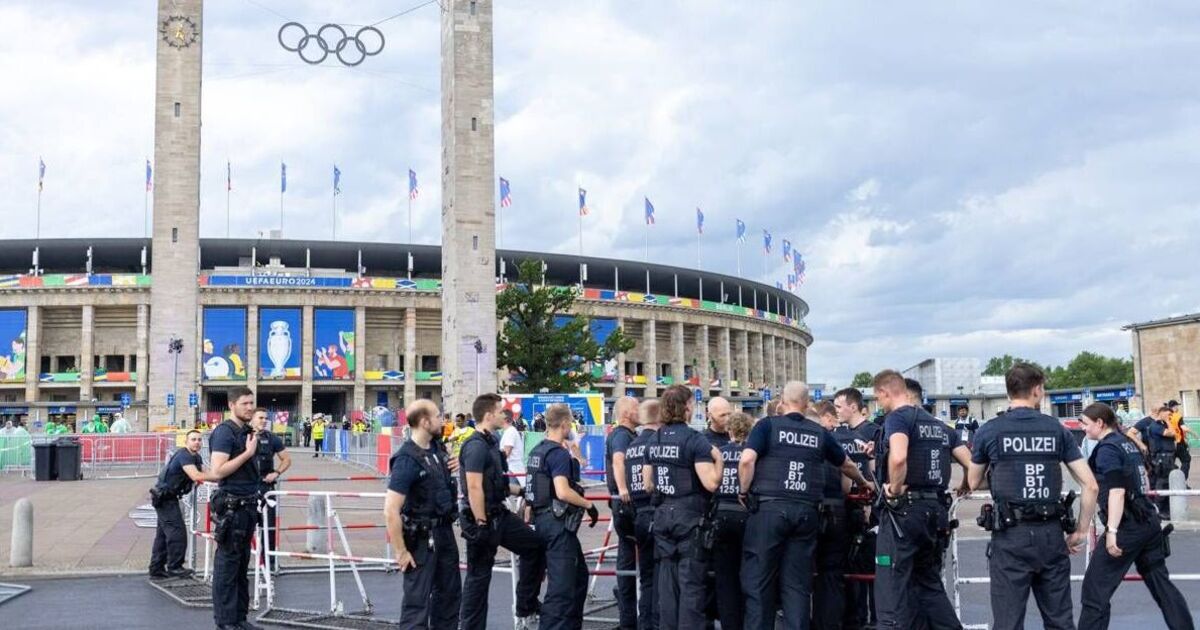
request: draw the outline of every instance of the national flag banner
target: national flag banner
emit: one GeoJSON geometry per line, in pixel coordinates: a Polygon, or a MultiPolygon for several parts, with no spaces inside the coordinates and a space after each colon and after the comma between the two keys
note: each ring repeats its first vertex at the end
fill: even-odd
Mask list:
{"type": "Polygon", "coordinates": [[[286,163],[281,162],[281,194],[286,192],[287,180],[287,168],[286,163]]]}
{"type": "Polygon", "coordinates": [[[500,196],[500,207],[510,207],[512,203],[510,183],[506,178],[499,178],[500,196]]]}
{"type": "Polygon", "coordinates": [[[791,242],[787,239],[782,239],[782,252],[784,260],[790,262],[791,260],[791,255],[792,247],[791,242]]]}
{"type": "Polygon", "coordinates": [[[796,276],[792,274],[787,274],[787,284],[788,290],[794,290],[796,281],[796,276]]]}
{"type": "Polygon", "coordinates": [[[783,283],[776,280],[775,284],[776,288],[780,290],[784,289],[783,283]]]}
{"type": "Polygon", "coordinates": [[[766,253],[770,253],[771,249],[772,238],[770,232],[764,229],[763,232],[763,237],[764,249],[766,253]]]}
{"type": "Polygon", "coordinates": [[[697,207],[696,212],[697,224],[697,228],[698,234],[703,234],[704,215],[701,209],[697,207]]]}
{"type": "Polygon", "coordinates": [[[341,193],[340,186],[340,182],[341,172],[335,163],[333,166],[333,194],[336,195],[341,193]]]}
{"type": "Polygon", "coordinates": [[[655,225],[655,210],[653,205],[649,199],[645,196],[644,200],[645,206],[645,221],[647,225],[655,225]]]}
{"type": "Polygon", "coordinates": [[[44,183],[44,177],[46,169],[46,166],[43,160],[39,156],[39,165],[38,188],[39,192],[43,191],[44,183]]]}
{"type": "Polygon", "coordinates": [[[578,189],[578,212],[579,216],[587,216],[590,211],[587,205],[586,199],[587,195],[587,191],[580,186],[578,189]]]}
{"type": "Polygon", "coordinates": [[[739,242],[745,242],[745,238],[747,230],[745,223],[739,219],[736,222],[736,237],[739,242]]]}
{"type": "Polygon", "coordinates": [[[232,191],[231,178],[231,164],[227,159],[227,191],[232,191]]]}
{"type": "Polygon", "coordinates": [[[418,198],[419,194],[419,189],[417,180],[417,176],[414,170],[409,169],[408,176],[409,174],[409,196],[410,200],[414,200],[418,198]]]}
{"type": "Polygon", "coordinates": [[[146,158],[145,167],[145,188],[146,192],[151,191],[152,185],[152,167],[150,161],[146,158]]]}

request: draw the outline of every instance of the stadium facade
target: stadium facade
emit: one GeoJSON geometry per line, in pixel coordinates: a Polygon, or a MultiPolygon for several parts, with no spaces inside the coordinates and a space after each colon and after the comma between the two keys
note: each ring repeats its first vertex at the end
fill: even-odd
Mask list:
{"type": "MultiPolygon", "coordinates": [[[[226,409],[226,391],[243,383],[256,390],[263,405],[292,419],[320,412],[340,417],[380,406],[396,408],[418,397],[442,401],[441,251],[437,246],[319,241],[200,239],[197,270],[187,274],[198,295],[195,309],[152,287],[163,278],[150,264],[155,259],[152,239],[46,239],[0,243],[0,419],[24,419],[35,425],[52,417],[70,422],[96,414],[109,415],[123,410],[139,429],[167,424],[171,416],[167,401],[150,401],[153,382],[173,398],[179,424],[215,419],[226,409]],[[194,319],[195,338],[182,338],[185,351],[172,355],[168,343],[151,344],[153,321],[166,312],[172,319],[194,319]],[[174,367],[174,358],[194,363],[174,367]],[[35,248],[39,266],[31,268],[35,248]]],[[[789,378],[805,378],[807,349],[814,339],[803,322],[808,304],[788,291],[721,274],[639,262],[501,250],[495,262],[497,289],[521,259],[544,260],[547,284],[580,287],[580,272],[587,273],[575,311],[592,319],[592,331],[602,337],[621,326],[637,346],[606,366],[597,366],[597,390],[608,396],[653,396],[665,385],[684,381],[708,395],[732,396],[756,405],[765,386],[776,389],[789,378]]],[[[482,389],[504,388],[508,374],[501,368],[497,382],[477,384],[482,389]]]]}

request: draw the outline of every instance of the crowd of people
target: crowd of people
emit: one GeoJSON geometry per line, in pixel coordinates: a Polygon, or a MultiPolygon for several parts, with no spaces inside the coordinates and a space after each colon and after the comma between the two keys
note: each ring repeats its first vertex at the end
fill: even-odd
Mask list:
{"type": "MultiPolygon", "coordinates": [[[[1187,426],[1172,421],[1169,403],[1134,427],[1124,427],[1108,405],[1093,403],[1081,414],[1087,457],[1060,421],[1041,412],[1046,378],[1036,366],[1017,364],[1006,375],[1009,409],[974,427],[965,417],[949,425],[922,408],[920,385],[889,369],[875,376],[873,386],[882,414],[870,419],[860,390],[840,389],[831,401],[811,403],[805,383],[790,382],[757,420],[718,396],[707,401],[705,431],[689,426],[697,403],[690,388],[671,385],[656,399],[619,398],[612,408],[612,429],[605,440],[605,501],[585,492],[573,414],[567,405],[551,405],[538,418],[544,437],[525,453],[524,424],[505,410],[499,394],[477,396],[469,416],[444,414],[429,400],[416,401],[406,408],[407,437],[392,457],[383,509],[391,547],[404,579],[401,628],[486,628],[490,583],[499,547],[515,556],[515,611],[520,627],[581,628],[589,575],[578,531],[600,521],[600,506],[607,502],[617,537],[616,588],[620,628],[776,628],[962,628],[942,581],[943,558],[956,521],[949,518],[953,496],[989,491],[976,522],[991,535],[988,556],[993,629],[1022,629],[1031,593],[1046,628],[1108,628],[1112,596],[1129,567],[1135,565],[1171,630],[1193,628],[1191,616],[1165,565],[1171,529],[1149,491],[1179,458],[1178,439],[1187,426]],[[1083,580],[1080,616],[1076,622],[1070,584],[1070,555],[1080,552],[1097,513],[1104,532],[1083,580]],[[1079,489],[1063,497],[1065,471],[1079,489]],[[459,535],[465,542],[465,574],[460,571],[459,535]],[[952,487],[952,466],[963,471],[952,487]]],[[[220,488],[214,500],[218,545],[214,584],[214,612],[219,628],[246,627],[246,566],[258,498],[291,465],[282,446],[265,439],[251,391],[229,397],[233,417],[212,431],[210,468],[194,459],[200,438],[192,434],[160,478],[161,494],[178,497],[192,481],[216,480],[220,488]]],[[[180,570],[175,532],[167,531],[156,545],[151,575],[176,575],[180,570]]],[[[160,514],[161,527],[171,531],[174,514],[160,514]]],[[[312,440],[320,440],[319,421],[312,422],[312,440]]]]}

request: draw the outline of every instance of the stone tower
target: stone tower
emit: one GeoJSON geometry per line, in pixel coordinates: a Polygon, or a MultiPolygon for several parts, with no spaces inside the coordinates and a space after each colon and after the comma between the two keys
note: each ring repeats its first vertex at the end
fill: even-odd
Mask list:
{"type": "Polygon", "coordinates": [[[171,416],[166,394],[173,392],[175,357],[168,352],[171,337],[180,337],[184,349],[178,359],[178,390],[176,397],[178,422],[188,425],[191,411],[187,406],[188,394],[195,390],[198,340],[199,197],[201,122],[201,95],[203,28],[203,0],[158,0],[156,31],[155,138],[154,156],[155,184],[153,212],[151,310],[148,366],[138,365],[139,378],[149,370],[149,426],[167,423],[171,416]]]}
{"type": "Polygon", "coordinates": [[[467,413],[476,393],[494,391],[497,383],[495,359],[496,332],[493,69],[493,2],[489,0],[446,0],[441,23],[442,169],[442,391],[444,410],[467,413]]]}

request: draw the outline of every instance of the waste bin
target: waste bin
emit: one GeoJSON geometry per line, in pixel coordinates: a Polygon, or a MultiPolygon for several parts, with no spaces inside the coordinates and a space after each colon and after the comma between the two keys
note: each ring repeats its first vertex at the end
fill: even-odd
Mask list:
{"type": "Polygon", "coordinates": [[[82,479],[82,446],[77,438],[60,438],[56,443],[56,467],[58,480],[69,481],[82,479]]]}
{"type": "Polygon", "coordinates": [[[56,458],[56,445],[52,442],[34,444],[34,472],[36,481],[48,481],[57,479],[56,458]]]}

